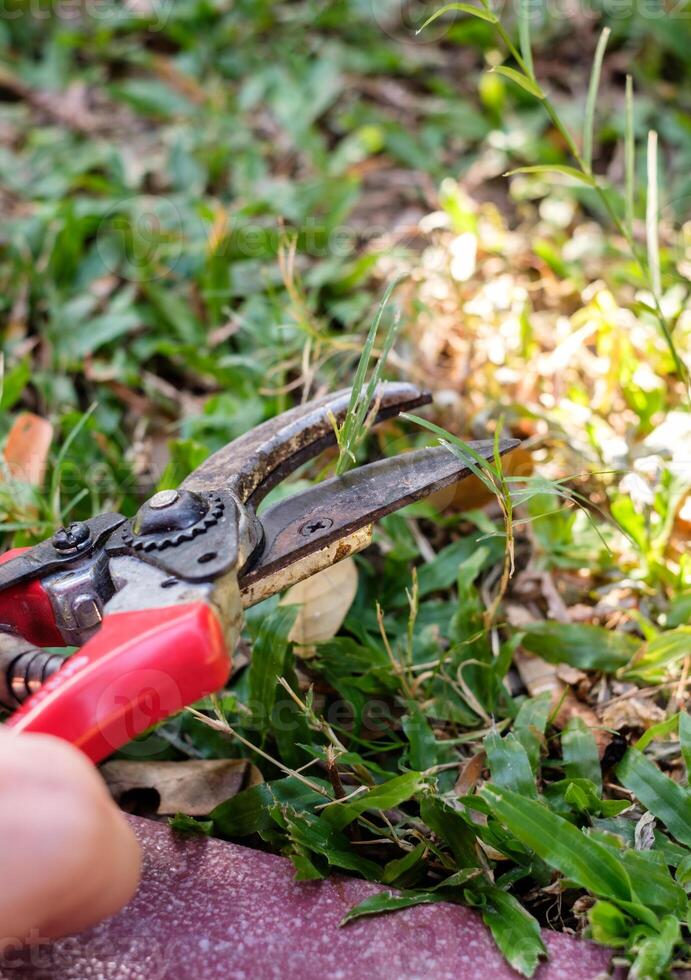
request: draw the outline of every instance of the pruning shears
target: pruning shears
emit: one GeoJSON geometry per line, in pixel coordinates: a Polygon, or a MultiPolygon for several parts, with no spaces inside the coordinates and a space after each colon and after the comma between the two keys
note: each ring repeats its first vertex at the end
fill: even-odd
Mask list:
{"type": "MultiPolygon", "coordinates": [[[[132,520],[111,512],[59,529],[51,538],[30,549],[16,549],[0,557],[0,703],[12,713],[5,726],[14,732],[45,732],[72,742],[96,763],[166,717],[222,688],[230,676],[232,652],[243,626],[243,610],[369,545],[374,521],[469,475],[473,467],[445,446],[427,448],[376,461],[319,483],[258,512],[259,504],[274,486],[335,441],[334,424],[344,420],[352,396],[349,388],[292,409],[256,427],[215,453],[173,490],[162,490],[146,501],[132,520]],[[80,648],[67,658],[40,648],[65,646],[80,648]]],[[[372,412],[376,423],[431,401],[430,395],[407,383],[382,383],[377,387],[372,412]]],[[[495,456],[493,440],[470,443],[484,459],[495,456]]],[[[498,449],[503,454],[519,444],[516,440],[502,439],[498,449]]]]}

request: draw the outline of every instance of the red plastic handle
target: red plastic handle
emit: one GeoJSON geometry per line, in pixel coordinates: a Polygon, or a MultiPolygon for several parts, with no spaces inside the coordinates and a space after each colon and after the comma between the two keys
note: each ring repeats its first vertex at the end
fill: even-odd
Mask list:
{"type": "Polygon", "coordinates": [[[210,606],[199,602],[177,606],[107,615],[99,632],[77,653],[30,699],[8,720],[7,727],[17,732],[36,732],[55,735],[76,745],[94,762],[98,762],[153,725],[223,686],[230,673],[230,656],[219,620],[210,606]]]}
{"type": "MultiPolygon", "coordinates": [[[[28,641],[38,646],[65,646],[65,641],[55,623],[54,613],[49,597],[39,581],[35,580],[0,591],[0,625],[9,626],[28,641]]],[[[10,561],[30,549],[20,548],[11,550],[0,556],[0,564],[10,561]]]]}

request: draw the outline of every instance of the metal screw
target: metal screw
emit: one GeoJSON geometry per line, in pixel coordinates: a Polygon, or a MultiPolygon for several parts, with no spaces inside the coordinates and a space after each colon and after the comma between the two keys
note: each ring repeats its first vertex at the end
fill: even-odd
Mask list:
{"type": "Polygon", "coordinates": [[[156,510],[166,508],[176,503],[179,498],[178,492],[175,490],[166,490],[156,493],[148,502],[149,507],[156,510]]]}
{"type": "Polygon", "coordinates": [[[334,521],[329,518],[325,517],[312,520],[301,526],[299,532],[302,536],[309,537],[315,534],[319,531],[328,529],[333,526],[334,521]]]}
{"type": "Polygon", "coordinates": [[[57,551],[62,551],[82,550],[88,543],[91,537],[91,531],[87,524],[80,522],[71,523],[67,528],[60,528],[55,534],[52,540],[53,545],[57,551]]]}

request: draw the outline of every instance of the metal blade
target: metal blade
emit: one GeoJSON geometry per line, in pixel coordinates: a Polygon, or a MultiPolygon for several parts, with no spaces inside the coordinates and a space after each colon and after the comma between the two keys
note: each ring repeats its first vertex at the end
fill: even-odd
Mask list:
{"type": "MultiPolygon", "coordinates": [[[[229,489],[244,503],[254,510],[269,490],[304,463],[335,442],[331,414],[340,425],[346,416],[352,389],[344,389],[338,392],[296,407],[256,427],[215,453],[183,481],[181,488],[194,491],[229,489]]],[[[378,386],[376,396],[378,403],[376,423],[430,402],[431,396],[410,383],[386,382],[378,386]]]]}
{"type": "MultiPolygon", "coordinates": [[[[411,452],[375,462],[319,484],[274,505],[260,515],[265,537],[262,553],[254,558],[251,568],[240,574],[240,586],[245,591],[258,582],[315,552],[321,551],[392,512],[471,475],[472,470],[448,448],[441,446],[411,452]]],[[[485,459],[493,459],[494,441],[487,440],[468,443],[485,459]]],[[[521,444],[517,439],[501,439],[498,450],[503,455],[521,444]]],[[[262,595],[271,594],[264,589],[262,595]]]]}

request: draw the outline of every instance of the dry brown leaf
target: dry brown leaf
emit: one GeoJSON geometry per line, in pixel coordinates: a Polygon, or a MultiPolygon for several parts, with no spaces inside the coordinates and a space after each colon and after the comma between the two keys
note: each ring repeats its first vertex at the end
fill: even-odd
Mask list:
{"type": "Polygon", "coordinates": [[[502,852],[499,851],[489,844],[485,843],[482,839],[478,838],[478,843],[485,854],[490,860],[498,861],[505,861],[510,860],[508,856],[502,852]]]}
{"type": "Polygon", "coordinates": [[[586,672],[567,664],[558,664],[556,668],[557,677],[565,683],[572,686],[576,686],[586,681],[588,676],[586,672]]]}
{"type": "Polygon", "coordinates": [[[50,449],[53,437],[53,427],[49,421],[32,413],[26,412],[18,416],[11,429],[6,442],[3,454],[8,473],[13,479],[37,486],[42,485],[45,476],[50,449]]]}
{"type": "Polygon", "coordinates": [[[281,605],[296,605],[300,606],[296,619],[289,636],[291,641],[302,646],[307,646],[333,638],[340,628],[356,595],[358,582],[357,568],[351,556],[336,564],[321,571],[307,579],[292,586],[281,600],[281,605]]]}
{"type": "Polygon", "coordinates": [[[153,790],[158,794],[159,801],[155,811],[160,815],[171,815],[180,812],[193,816],[203,816],[209,814],[216,806],[235,795],[247,786],[262,780],[257,771],[247,760],[193,760],[181,762],[166,761],[160,762],[119,760],[110,762],[101,767],[101,772],[114,799],[119,803],[126,794],[136,791],[153,790]]]}
{"type": "Polygon", "coordinates": [[[466,761],[460,772],[453,791],[459,796],[469,795],[474,789],[477,784],[486,765],[486,754],[483,749],[466,761]]]}
{"type": "Polygon", "coordinates": [[[601,757],[613,737],[607,732],[602,730],[602,723],[592,708],[577,699],[568,686],[560,680],[558,672],[562,669],[520,649],[515,654],[514,662],[521,678],[530,695],[534,697],[546,691],[550,692],[553,709],[559,705],[559,709],[554,719],[554,726],[561,731],[573,717],[578,717],[592,730],[601,757]]]}
{"type": "Polygon", "coordinates": [[[652,699],[632,697],[619,699],[611,702],[603,708],[600,714],[602,725],[620,731],[624,726],[636,729],[646,729],[666,718],[666,712],[655,704],[652,699]]]}
{"type": "Polygon", "coordinates": [[[540,581],[543,594],[547,604],[548,618],[559,622],[566,623],[572,622],[569,611],[550,572],[545,571],[540,574],[540,581]]]}
{"type": "Polygon", "coordinates": [[[655,843],[655,834],[654,834],[656,819],[652,813],[646,812],[638,821],[635,827],[634,836],[635,849],[639,851],[646,851],[651,850],[655,843]]]}
{"type": "Polygon", "coordinates": [[[515,664],[522,681],[532,698],[547,691],[551,693],[553,702],[557,704],[565,686],[559,679],[557,675],[557,667],[545,661],[538,657],[519,649],[514,658],[515,664]]]}
{"type": "Polygon", "coordinates": [[[598,610],[594,606],[583,603],[575,603],[569,607],[569,614],[571,622],[582,623],[596,623],[598,619],[598,610]]]}
{"type": "Polygon", "coordinates": [[[509,624],[517,629],[527,626],[536,621],[536,617],[523,605],[507,602],[505,605],[505,616],[509,624]]]}
{"type": "Polygon", "coordinates": [[[598,748],[601,759],[605,750],[612,740],[612,734],[604,730],[595,712],[587,705],[577,699],[568,689],[554,720],[554,726],[561,731],[573,717],[579,717],[591,730],[598,748]]]}

